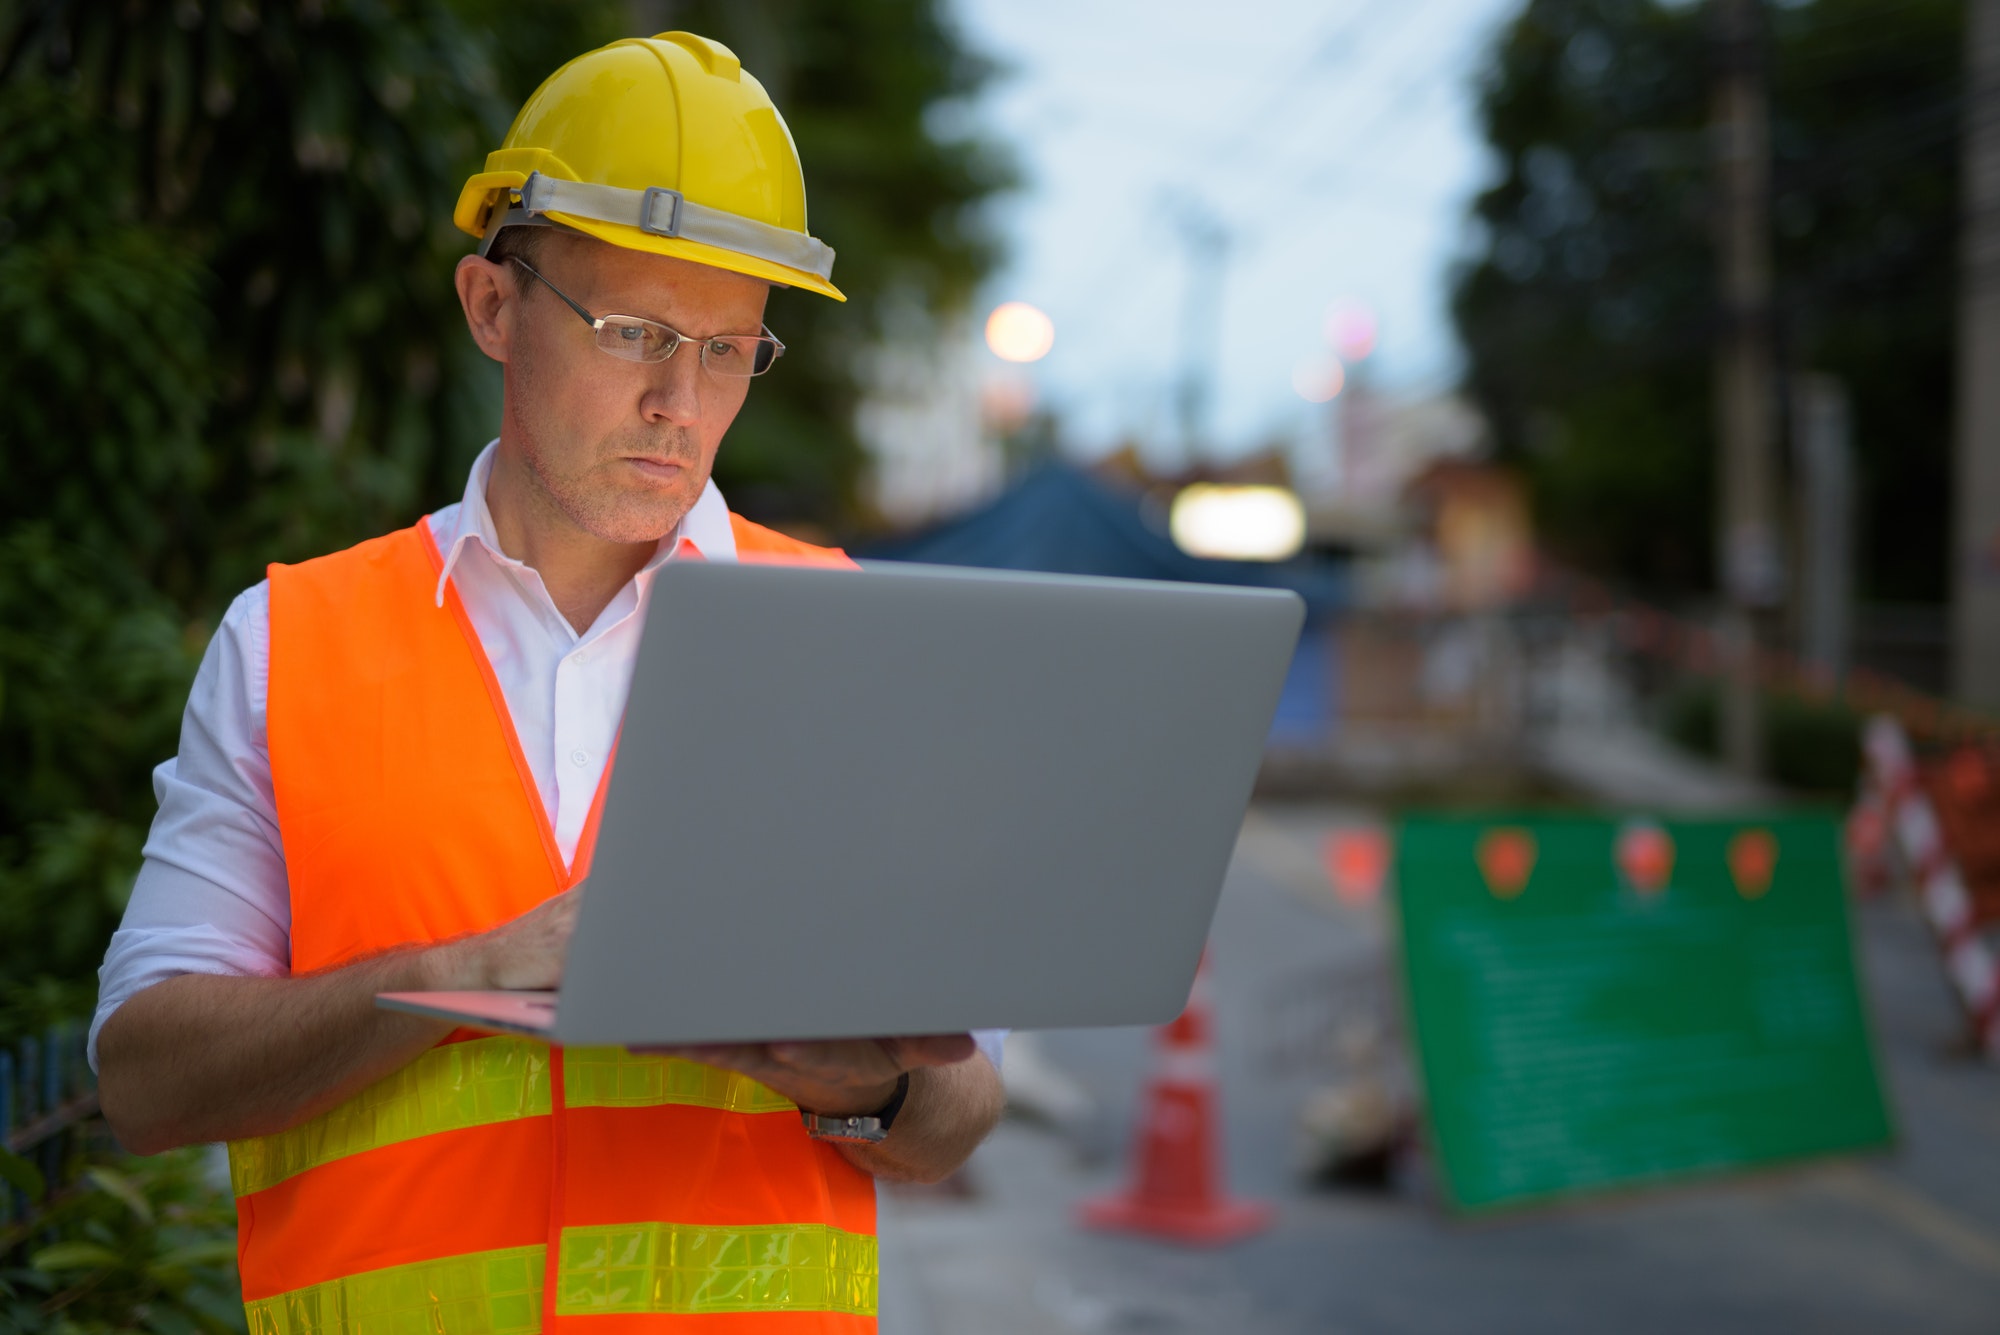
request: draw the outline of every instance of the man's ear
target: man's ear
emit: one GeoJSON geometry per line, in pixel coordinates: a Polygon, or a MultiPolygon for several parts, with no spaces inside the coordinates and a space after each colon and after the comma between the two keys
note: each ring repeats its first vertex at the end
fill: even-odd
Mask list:
{"type": "Polygon", "coordinates": [[[477,255],[467,255],[459,261],[455,271],[455,286],[473,339],[484,354],[503,365],[510,360],[512,335],[520,290],[510,265],[490,261],[477,255]]]}

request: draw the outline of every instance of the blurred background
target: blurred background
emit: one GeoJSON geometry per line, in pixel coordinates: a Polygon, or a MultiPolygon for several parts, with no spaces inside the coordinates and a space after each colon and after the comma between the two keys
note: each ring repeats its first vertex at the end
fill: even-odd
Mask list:
{"type": "Polygon", "coordinates": [[[1145,1034],[1056,1034],[1009,1051],[1015,1119],[947,1193],[891,1198],[884,1331],[1600,1329],[2000,1329],[2000,1085],[1988,1056],[1995,981],[1950,954],[2000,916],[2000,849],[1983,846],[2000,688],[2000,5],[1991,0],[1259,0],[1234,7],[1036,0],[291,0],[0,0],[0,981],[0,1321],[28,1329],[234,1329],[227,1198],[202,1154],[126,1160],[94,1121],[80,1034],[153,810],[149,770],[174,750],[188,683],[222,609],[264,570],[384,532],[452,499],[498,420],[498,377],[466,338],[448,275],[466,246],[449,206],[531,89],[563,59],[616,37],[686,27],[730,44],[782,107],[804,159],[813,231],[837,249],[845,306],[779,291],[768,321],[792,349],[729,434],[717,479],[738,511],[866,557],[1293,587],[1311,606],[1217,926],[1215,968],[1226,1143],[1240,1186],[1281,1206],[1268,1235],[1198,1259],[1123,1239],[1074,1241],[1070,1205],[1118,1178],[1148,1061],[1145,1034]],[[1785,806],[1845,820],[1861,973],[1901,1147],[1895,1155],[1460,1229],[1443,1222],[1394,977],[1395,821],[1434,809],[1740,815],[1785,806]],[[1929,793],[1945,846],[1907,844],[1907,793],[1929,793]],[[1970,907],[1939,910],[1924,878],[1949,863],[1970,907]],[[1870,717],[1900,738],[1863,753],[1870,717]]]}

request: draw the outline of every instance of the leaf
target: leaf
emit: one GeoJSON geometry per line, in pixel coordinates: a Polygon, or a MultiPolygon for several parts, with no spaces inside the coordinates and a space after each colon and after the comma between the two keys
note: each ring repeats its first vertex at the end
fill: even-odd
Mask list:
{"type": "Polygon", "coordinates": [[[32,1200],[39,1200],[46,1191],[46,1183],[40,1171],[29,1161],[0,1146],[0,1180],[20,1191],[32,1200]]]}
{"type": "Polygon", "coordinates": [[[169,1268],[233,1265],[237,1258],[237,1244],[233,1238],[217,1238],[178,1247],[155,1258],[151,1267],[169,1268]]]}
{"type": "Polygon", "coordinates": [[[62,1242],[43,1249],[32,1256],[29,1263],[36,1269],[46,1272],[84,1269],[117,1267],[123,1264],[123,1259],[116,1251],[100,1244],[85,1242],[62,1242]]]}
{"type": "Polygon", "coordinates": [[[202,1327],[188,1314],[169,1306],[149,1303],[143,1321],[143,1328],[155,1335],[190,1335],[202,1327]]]}
{"type": "Polygon", "coordinates": [[[107,1167],[97,1166],[89,1169],[86,1175],[93,1185],[126,1205],[138,1219],[147,1224],[154,1223],[155,1213],[142,1188],[130,1178],[107,1167]]]}

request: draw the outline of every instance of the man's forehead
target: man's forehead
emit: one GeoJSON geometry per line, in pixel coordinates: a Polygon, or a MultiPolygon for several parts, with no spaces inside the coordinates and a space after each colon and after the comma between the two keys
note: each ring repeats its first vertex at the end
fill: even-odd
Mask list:
{"type": "Polygon", "coordinates": [[[651,304],[719,309],[744,309],[760,313],[772,284],[746,275],[676,257],[626,249],[585,235],[556,231],[544,245],[543,261],[553,260],[555,270],[595,295],[648,300],[651,304]]]}

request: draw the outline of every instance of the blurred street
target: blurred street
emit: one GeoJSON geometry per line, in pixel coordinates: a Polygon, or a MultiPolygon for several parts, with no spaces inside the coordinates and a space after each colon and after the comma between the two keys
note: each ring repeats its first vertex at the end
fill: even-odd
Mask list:
{"type": "Polygon", "coordinates": [[[1141,1029],[1039,1035],[1039,1052],[1082,1085],[1097,1106],[1079,1130],[1011,1117],[970,1164],[970,1195],[883,1193],[883,1335],[1019,1335],[1047,1332],[1623,1332],[1990,1332],[2000,1328],[2000,1071],[1953,1051],[1963,1027],[1924,925],[1901,892],[1858,906],[1857,926],[1900,1146],[1894,1153],[1613,1197],[1465,1224],[1446,1218],[1420,1155],[1409,1156],[1386,1193],[1318,1188],[1305,1182],[1300,1109],[1341,1070],[1329,1037],[1339,1026],[1395,1010],[1379,906],[1355,908],[1334,899],[1317,855],[1323,834],[1366,814],[1329,805],[1257,805],[1246,821],[1216,920],[1211,953],[1232,1189],[1279,1205],[1273,1229],[1233,1248],[1208,1253],[1080,1230],[1072,1221],[1074,1202],[1124,1181],[1126,1144],[1151,1050],[1141,1029]]]}

